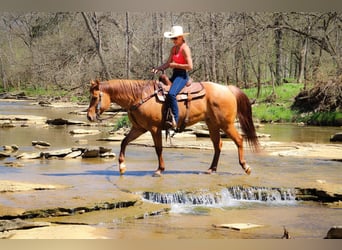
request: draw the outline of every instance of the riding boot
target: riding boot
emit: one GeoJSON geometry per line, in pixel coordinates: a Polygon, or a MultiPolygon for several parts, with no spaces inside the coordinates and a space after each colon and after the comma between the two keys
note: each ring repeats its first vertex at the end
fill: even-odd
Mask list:
{"type": "Polygon", "coordinates": [[[175,130],[177,128],[177,124],[176,122],[173,114],[171,108],[170,109],[169,107],[167,112],[165,124],[167,129],[171,128],[175,130]]]}

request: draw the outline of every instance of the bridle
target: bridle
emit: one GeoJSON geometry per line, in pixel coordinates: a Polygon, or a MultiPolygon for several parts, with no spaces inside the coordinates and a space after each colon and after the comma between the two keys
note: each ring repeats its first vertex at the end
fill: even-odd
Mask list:
{"type": "Polygon", "coordinates": [[[102,99],[103,93],[104,92],[100,91],[99,96],[99,100],[96,106],[95,111],[96,115],[96,119],[100,122],[102,122],[102,121],[110,119],[116,116],[119,112],[120,111],[117,111],[112,115],[108,117],[104,118],[101,118],[100,115],[102,114],[100,114],[102,99]]]}
{"type": "Polygon", "coordinates": [[[99,96],[99,100],[97,104],[95,110],[96,116],[98,119],[100,115],[101,105],[103,92],[101,91],[100,90],[99,96]]]}

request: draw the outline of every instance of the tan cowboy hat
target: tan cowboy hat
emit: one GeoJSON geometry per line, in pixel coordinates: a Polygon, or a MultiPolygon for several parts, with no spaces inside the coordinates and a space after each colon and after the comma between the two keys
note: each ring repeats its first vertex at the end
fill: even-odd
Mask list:
{"type": "Polygon", "coordinates": [[[164,37],[167,38],[173,38],[181,36],[189,35],[191,33],[183,33],[183,28],[180,26],[174,26],[172,27],[170,32],[164,32],[164,37]]]}

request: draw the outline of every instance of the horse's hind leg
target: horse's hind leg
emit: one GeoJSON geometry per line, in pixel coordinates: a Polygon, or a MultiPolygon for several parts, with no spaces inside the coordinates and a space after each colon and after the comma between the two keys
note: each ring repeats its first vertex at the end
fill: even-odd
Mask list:
{"type": "Polygon", "coordinates": [[[121,147],[119,157],[119,170],[121,175],[123,175],[124,174],[126,170],[125,159],[125,154],[126,148],[129,143],[137,138],[141,135],[147,131],[145,129],[132,127],[130,131],[126,136],[121,143],[121,147]]]}
{"type": "Polygon", "coordinates": [[[227,129],[224,130],[228,137],[229,137],[233,140],[236,145],[238,149],[238,151],[239,163],[245,172],[245,173],[249,175],[251,173],[251,169],[246,162],[244,158],[243,142],[243,138],[238,132],[235,127],[233,123],[232,123],[228,125],[227,129]]]}

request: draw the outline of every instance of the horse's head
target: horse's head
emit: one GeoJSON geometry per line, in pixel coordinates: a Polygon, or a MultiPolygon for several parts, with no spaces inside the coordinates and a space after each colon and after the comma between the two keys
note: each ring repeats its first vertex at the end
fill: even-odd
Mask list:
{"type": "Polygon", "coordinates": [[[110,103],[111,103],[109,95],[105,92],[103,92],[100,88],[100,83],[97,79],[96,81],[91,81],[90,92],[90,104],[87,110],[87,117],[89,121],[100,121],[100,115],[106,110],[110,107],[110,103]]]}

